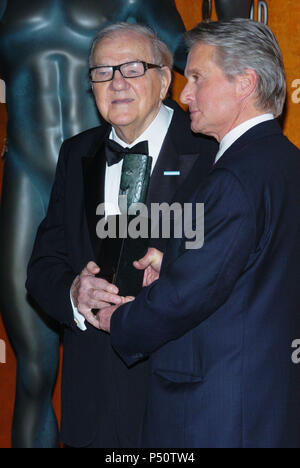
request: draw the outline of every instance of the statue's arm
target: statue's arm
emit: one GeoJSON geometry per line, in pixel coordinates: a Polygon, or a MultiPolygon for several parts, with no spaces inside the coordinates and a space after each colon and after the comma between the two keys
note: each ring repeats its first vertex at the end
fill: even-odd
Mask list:
{"type": "MultiPolygon", "coordinates": [[[[4,140],[0,142],[0,157],[3,159],[7,151],[7,139],[5,138],[4,140]]],[[[0,0],[0,20],[1,20],[4,14],[7,7],[7,0],[0,0]]],[[[0,86],[6,86],[2,83],[0,83],[0,86]]],[[[1,64],[0,66],[0,72],[1,70],[1,64]]],[[[1,90],[1,93],[3,93],[3,90],[1,90]]]]}
{"type": "Polygon", "coordinates": [[[7,4],[8,0],[0,0],[0,20],[1,20],[4,14],[7,7],[7,4]]]}
{"type": "MultiPolygon", "coordinates": [[[[0,22],[2,18],[3,17],[7,7],[8,0],[0,0],[0,22]]],[[[0,74],[1,72],[1,59],[0,61],[0,74]]],[[[1,29],[1,25],[0,23],[0,27],[1,29]]]]}

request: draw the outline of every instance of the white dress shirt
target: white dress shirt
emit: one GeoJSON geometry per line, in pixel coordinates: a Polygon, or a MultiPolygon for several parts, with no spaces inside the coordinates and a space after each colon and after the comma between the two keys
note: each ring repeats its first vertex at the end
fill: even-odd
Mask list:
{"type": "MultiPolygon", "coordinates": [[[[172,120],[174,112],[172,108],[162,105],[158,114],[147,129],[131,144],[129,145],[118,137],[114,128],[112,128],[110,135],[110,139],[120,144],[121,146],[130,148],[142,141],[147,140],[149,145],[149,154],[153,159],[151,173],[152,174],[157,161],[165,138],[172,120]]],[[[111,166],[106,165],[105,182],[105,195],[104,199],[105,205],[105,217],[112,215],[116,215],[121,214],[119,208],[118,202],[123,160],[118,163],[111,166]]],[[[70,294],[74,316],[74,320],[77,325],[82,331],[86,331],[85,321],[84,317],[80,314],[74,305],[70,294]]]]}
{"type": "Polygon", "coordinates": [[[255,126],[263,122],[274,119],[274,115],[270,113],[266,113],[257,117],[255,117],[244,122],[233,129],[224,136],[220,143],[219,151],[216,156],[215,163],[219,160],[228,148],[239,138],[250,129],[255,126]]]}
{"type": "MultiPolygon", "coordinates": [[[[123,147],[132,147],[141,141],[148,140],[149,148],[149,154],[153,159],[151,173],[151,175],[155,166],[164,140],[170,125],[174,111],[163,104],[157,116],[143,134],[138,137],[130,146],[118,137],[114,128],[112,128],[109,138],[118,143],[123,147]]],[[[122,159],[119,163],[112,166],[106,166],[105,183],[105,216],[121,214],[118,205],[118,200],[123,161],[122,159]]]]}

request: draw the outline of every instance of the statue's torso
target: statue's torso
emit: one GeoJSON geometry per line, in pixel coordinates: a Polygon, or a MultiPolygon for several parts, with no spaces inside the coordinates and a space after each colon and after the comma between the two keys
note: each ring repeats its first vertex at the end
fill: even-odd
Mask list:
{"type": "Polygon", "coordinates": [[[97,32],[111,20],[118,21],[125,1],[119,0],[100,1],[96,0],[32,0],[28,3],[21,0],[9,0],[0,23],[0,73],[6,84],[6,89],[9,123],[8,129],[9,149],[16,157],[19,155],[28,162],[32,162],[42,170],[53,172],[57,159],[58,150],[63,140],[75,134],[99,123],[98,115],[89,86],[88,73],[88,59],[91,43],[97,32]]]}
{"type": "Polygon", "coordinates": [[[86,129],[99,125],[99,117],[90,88],[88,77],[88,60],[91,43],[96,34],[109,22],[128,21],[145,22],[169,37],[170,47],[175,44],[183,29],[183,25],[177,11],[174,0],[34,0],[28,2],[22,0],[0,0],[0,73],[6,84],[8,115],[9,156],[21,161],[20,167],[29,166],[28,172],[33,169],[36,174],[44,174],[48,181],[52,181],[59,149],[63,140],[86,129]]]}

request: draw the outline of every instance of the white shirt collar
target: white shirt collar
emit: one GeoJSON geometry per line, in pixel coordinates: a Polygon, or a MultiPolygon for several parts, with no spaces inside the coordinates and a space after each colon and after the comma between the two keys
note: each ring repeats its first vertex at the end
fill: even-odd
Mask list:
{"type": "Polygon", "coordinates": [[[162,105],[158,114],[147,129],[131,144],[129,145],[119,138],[114,128],[113,127],[110,134],[110,138],[124,147],[132,147],[141,141],[148,140],[149,146],[149,155],[153,157],[153,161],[152,168],[154,168],[158,157],[161,150],[162,145],[171,123],[174,112],[174,110],[162,104],[162,105]]]}
{"type": "Polygon", "coordinates": [[[216,156],[215,163],[219,160],[228,148],[239,138],[250,129],[255,126],[263,122],[274,119],[274,115],[270,113],[265,114],[261,115],[248,120],[239,125],[226,134],[221,141],[220,144],[219,150],[216,156]]]}

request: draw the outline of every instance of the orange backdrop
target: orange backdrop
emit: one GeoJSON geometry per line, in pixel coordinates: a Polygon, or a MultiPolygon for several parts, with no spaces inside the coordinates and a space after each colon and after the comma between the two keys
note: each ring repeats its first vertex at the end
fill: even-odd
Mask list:
{"type": "MultiPolygon", "coordinates": [[[[300,148],[300,132],[298,131],[300,119],[300,98],[300,91],[296,92],[300,87],[300,2],[296,0],[267,0],[269,7],[269,24],[276,35],[282,49],[286,68],[288,89],[287,109],[284,130],[285,134],[300,148]]],[[[5,341],[7,354],[6,364],[0,364],[0,448],[10,448],[10,436],[14,399],[14,393],[16,366],[15,358],[9,343],[2,323],[0,318],[0,339],[5,341]]],[[[201,12],[201,0],[175,0],[187,29],[191,28],[202,19],[201,12]]],[[[0,147],[5,134],[6,118],[5,105],[0,104],[0,147]]],[[[184,78],[176,73],[174,85],[174,96],[177,101],[184,84],[184,78]]],[[[60,377],[59,377],[53,400],[55,409],[59,419],[60,415],[59,391],[60,377]]],[[[0,191],[3,165],[1,160],[0,165],[0,191]]],[[[216,14],[214,9],[212,18],[216,20],[216,14]]]]}

